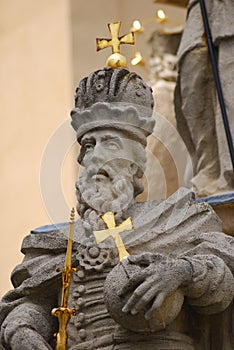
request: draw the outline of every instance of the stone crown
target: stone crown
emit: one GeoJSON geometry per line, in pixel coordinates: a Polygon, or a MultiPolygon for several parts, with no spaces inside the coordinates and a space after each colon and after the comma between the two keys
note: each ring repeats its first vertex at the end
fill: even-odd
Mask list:
{"type": "Polygon", "coordinates": [[[155,124],[155,120],[152,114],[153,110],[154,102],[152,94],[152,89],[144,82],[140,76],[135,73],[130,72],[124,68],[119,68],[114,70],[106,66],[104,69],[96,71],[92,73],[81,81],[76,91],[75,100],[75,108],[71,111],[72,123],[73,128],[77,131],[77,138],[79,142],[83,135],[87,132],[94,129],[112,127],[130,132],[137,136],[140,141],[144,143],[147,136],[152,133],[155,124]]]}

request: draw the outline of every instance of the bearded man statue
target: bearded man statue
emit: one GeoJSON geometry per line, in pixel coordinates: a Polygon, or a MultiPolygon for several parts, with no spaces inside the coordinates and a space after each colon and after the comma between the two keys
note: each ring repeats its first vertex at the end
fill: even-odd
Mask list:
{"type": "MultiPolygon", "coordinates": [[[[234,289],[233,238],[222,233],[220,221],[209,204],[196,202],[193,192],[185,188],[180,189],[166,200],[151,201],[139,203],[135,199],[143,190],[141,179],[144,173],[146,161],[146,139],[153,131],[155,119],[152,115],[153,105],[152,91],[138,75],[123,68],[114,69],[105,68],[91,74],[81,82],[76,92],[75,107],[71,113],[73,127],[76,131],[81,148],[78,160],[84,169],[76,185],[78,203],[77,208],[80,218],[75,223],[72,259],[72,265],[78,269],[72,276],[68,305],[77,310],[77,316],[72,316],[67,328],[68,337],[67,350],[87,349],[112,350],[129,349],[140,350],[159,349],[201,350],[233,349],[232,316],[231,312],[234,289]],[[125,259],[120,258],[120,247],[112,235],[97,239],[106,229],[105,215],[110,212],[127,255],[125,259]],[[131,220],[131,228],[124,225],[131,220]]],[[[55,269],[64,263],[69,227],[68,223],[36,228],[23,240],[22,251],[25,255],[23,262],[15,268],[12,274],[13,289],[4,296],[0,304],[1,349],[23,350],[50,350],[55,348],[53,334],[58,331],[57,319],[51,315],[51,310],[59,305],[61,294],[61,273],[55,269]]]]}

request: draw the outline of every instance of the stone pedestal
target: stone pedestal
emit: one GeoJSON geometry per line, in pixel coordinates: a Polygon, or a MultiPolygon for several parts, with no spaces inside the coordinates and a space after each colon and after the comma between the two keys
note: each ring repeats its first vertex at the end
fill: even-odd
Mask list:
{"type": "Polygon", "coordinates": [[[223,232],[224,232],[230,235],[234,236],[234,192],[227,192],[229,193],[218,194],[198,199],[198,202],[206,202],[210,204],[213,208],[222,221],[223,225],[223,232]]]}

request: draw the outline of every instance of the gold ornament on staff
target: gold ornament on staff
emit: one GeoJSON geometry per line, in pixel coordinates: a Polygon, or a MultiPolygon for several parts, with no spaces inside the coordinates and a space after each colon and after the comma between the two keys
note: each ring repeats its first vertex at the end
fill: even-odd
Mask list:
{"type": "Polygon", "coordinates": [[[97,47],[97,51],[104,49],[108,47],[112,47],[112,55],[109,56],[106,62],[106,65],[111,67],[113,69],[117,69],[115,68],[121,67],[125,68],[127,66],[127,62],[126,57],[121,54],[120,53],[120,45],[123,44],[129,44],[133,45],[135,43],[134,40],[134,34],[131,32],[127,34],[120,37],[119,38],[119,33],[121,22],[114,22],[116,23],[112,23],[108,24],[109,32],[110,30],[111,38],[109,39],[97,38],[96,41],[97,47]]]}
{"type": "Polygon", "coordinates": [[[72,244],[74,228],[75,209],[72,207],[70,218],[70,229],[68,241],[65,261],[64,268],[62,271],[62,289],[61,306],[58,308],[54,308],[51,313],[58,318],[59,324],[59,331],[55,334],[56,342],[56,350],[66,350],[68,336],[66,330],[69,321],[71,317],[77,314],[77,310],[73,308],[68,308],[68,300],[70,284],[71,282],[72,272],[74,272],[77,270],[71,266],[72,258],[72,244]]]}

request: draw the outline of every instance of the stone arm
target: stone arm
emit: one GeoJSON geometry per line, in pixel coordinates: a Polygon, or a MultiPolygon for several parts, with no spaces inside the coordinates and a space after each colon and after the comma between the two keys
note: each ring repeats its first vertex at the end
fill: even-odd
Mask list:
{"type": "Polygon", "coordinates": [[[49,300],[43,300],[38,297],[33,298],[25,298],[24,302],[13,309],[7,316],[3,322],[1,328],[1,341],[2,349],[21,350],[53,350],[53,334],[56,328],[56,320],[54,320],[50,314],[51,310],[49,300]]]}
{"type": "Polygon", "coordinates": [[[130,263],[144,266],[141,272],[131,278],[130,283],[123,289],[122,294],[126,292],[130,286],[136,286],[131,296],[123,308],[123,312],[129,312],[134,315],[138,313],[148,305],[150,305],[145,314],[145,319],[150,319],[154,311],[160,307],[168,296],[180,288],[186,298],[187,297],[189,304],[193,306],[200,313],[210,314],[220,312],[227,308],[234,296],[234,280],[233,275],[230,269],[220,257],[210,254],[199,254],[189,257],[184,256],[177,258],[171,258],[161,255],[156,255],[149,253],[128,257],[130,263]]]}
{"type": "Polygon", "coordinates": [[[185,285],[184,291],[190,305],[191,305],[195,308],[197,312],[204,314],[212,314],[220,312],[226,309],[232,301],[234,294],[234,278],[230,269],[220,257],[211,254],[209,255],[201,255],[203,254],[188,258],[183,258],[191,265],[192,275],[192,279],[185,285]]]}
{"type": "Polygon", "coordinates": [[[50,251],[49,240],[50,236],[46,234],[42,236],[32,234],[27,236],[23,244],[23,252],[25,255],[24,260],[14,270],[11,277],[14,288],[5,295],[0,303],[0,343],[3,349],[20,350],[44,350],[53,349],[54,344],[53,335],[56,331],[58,324],[57,318],[51,315],[51,310],[59,305],[59,292],[61,285],[61,273],[57,272],[56,268],[63,266],[65,257],[66,242],[64,238],[59,247],[55,250],[55,239],[51,235],[51,247],[53,242],[54,251],[50,251]]]}

